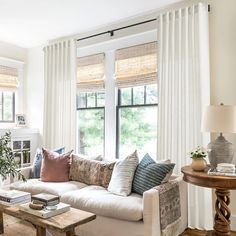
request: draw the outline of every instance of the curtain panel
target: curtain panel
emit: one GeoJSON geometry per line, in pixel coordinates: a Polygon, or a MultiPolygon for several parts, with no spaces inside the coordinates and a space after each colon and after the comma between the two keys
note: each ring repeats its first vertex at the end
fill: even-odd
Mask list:
{"type": "MultiPolygon", "coordinates": [[[[158,159],[170,158],[172,162],[176,163],[175,172],[180,173],[182,166],[191,163],[187,153],[192,149],[199,145],[204,146],[210,141],[210,137],[200,132],[201,117],[204,106],[210,104],[210,90],[208,34],[208,6],[204,3],[197,3],[197,4],[161,13],[158,17],[158,75],[159,93],[158,116],[158,159]]],[[[189,227],[204,229],[212,229],[212,194],[211,190],[198,187],[188,184],[189,189],[188,194],[189,227]]]]}
{"type": "Polygon", "coordinates": [[[43,140],[44,146],[50,149],[54,149],[63,146],[68,150],[75,150],[76,144],[76,43],[74,39],[70,39],[51,44],[44,48],[44,81],[45,85],[44,114],[44,123],[43,140]]]}

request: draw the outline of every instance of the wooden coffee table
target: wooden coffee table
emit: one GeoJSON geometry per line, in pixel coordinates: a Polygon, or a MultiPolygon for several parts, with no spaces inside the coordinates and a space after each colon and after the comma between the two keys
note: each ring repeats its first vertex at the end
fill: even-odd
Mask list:
{"type": "Polygon", "coordinates": [[[75,227],[89,222],[95,219],[96,215],[92,213],[72,208],[67,212],[45,219],[38,217],[26,212],[20,211],[18,206],[8,206],[0,203],[0,234],[4,234],[3,213],[31,223],[31,224],[35,226],[36,230],[36,235],[39,236],[45,236],[46,234],[46,229],[50,229],[55,230],[59,232],[64,233],[68,236],[74,236],[75,234],[75,227]]]}
{"type": "Polygon", "coordinates": [[[206,171],[199,172],[192,170],[191,166],[184,166],[181,170],[184,175],[183,178],[186,182],[203,187],[213,188],[216,189],[215,193],[217,198],[215,204],[215,212],[216,210],[214,221],[214,231],[208,235],[224,236],[235,235],[235,233],[231,232],[230,227],[230,217],[231,213],[229,208],[230,198],[230,190],[236,190],[236,177],[222,176],[218,176],[208,175],[207,172],[209,169],[209,167],[204,170],[206,171]]]}

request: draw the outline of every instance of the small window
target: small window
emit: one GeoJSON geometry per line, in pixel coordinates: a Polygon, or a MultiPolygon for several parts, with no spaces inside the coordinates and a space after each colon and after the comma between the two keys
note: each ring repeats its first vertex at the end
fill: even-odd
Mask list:
{"type": "Polygon", "coordinates": [[[13,92],[0,92],[0,122],[14,122],[15,120],[15,93],[13,92]]]}
{"type": "Polygon", "coordinates": [[[14,122],[15,120],[15,93],[13,92],[18,86],[18,71],[16,68],[0,65],[0,116],[0,122],[14,122]]]}
{"type": "Polygon", "coordinates": [[[105,113],[104,109],[105,101],[105,96],[104,92],[79,92],[77,96],[77,109],[78,113],[77,117],[78,123],[78,148],[80,153],[88,155],[103,155],[104,151],[104,121],[105,113]]]}
{"type": "Polygon", "coordinates": [[[141,157],[147,153],[154,157],[156,156],[157,130],[157,85],[147,85],[145,86],[140,86],[136,87],[119,89],[118,92],[118,97],[117,116],[118,114],[117,131],[118,135],[117,156],[122,157],[132,152],[137,149],[141,157]]]}

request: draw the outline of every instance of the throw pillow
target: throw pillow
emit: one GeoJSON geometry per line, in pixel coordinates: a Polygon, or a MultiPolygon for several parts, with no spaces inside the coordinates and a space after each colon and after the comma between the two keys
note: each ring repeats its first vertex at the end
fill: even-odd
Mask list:
{"type": "MultiPolygon", "coordinates": [[[[43,154],[42,155],[42,150],[38,148],[35,155],[34,160],[30,174],[30,178],[40,178],[41,169],[43,154]]],[[[55,152],[59,154],[63,154],[65,151],[65,147],[61,147],[61,148],[55,150],[52,152],[55,152]]]]}
{"type": "Polygon", "coordinates": [[[41,181],[46,182],[65,182],[69,181],[70,159],[70,158],[72,151],[69,152],[64,154],[60,154],[46,150],[47,149],[42,149],[43,151],[43,156],[41,172],[41,181]]]}
{"type": "Polygon", "coordinates": [[[144,192],[156,186],[160,185],[165,178],[173,169],[175,165],[174,163],[156,163],[147,153],[139,164],[135,172],[132,188],[133,193],[134,192],[142,195],[143,193],[144,192]]]}
{"type": "Polygon", "coordinates": [[[103,159],[102,155],[90,156],[83,154],[79,154],[81,153],[75,155],[75,156],[89,160],[92,160],[103,161],[103,159]]]}
{"type": "Polygon", "coordinates": [[[134,153],[128,156],[124,159],[116,163],[113,171],[111,180],[108,187],[108,191],[109,191],[115,194],[123,196],[128,196],[131,192],[133,178],[135,170],[138,164],[138,156],[136,150],[134,153]]]}
{"type": "Polygon", "coordinates": [[[102,161],[90,160],[83,158],[80,157],[76,155],[72,155],[72,161],[70,171],[70,179],[76,181],[82,182],[87,184],[90,185],[98,185],[107,188],[110,181],[115,162],[111,163],[104,162],[102,161]]]}

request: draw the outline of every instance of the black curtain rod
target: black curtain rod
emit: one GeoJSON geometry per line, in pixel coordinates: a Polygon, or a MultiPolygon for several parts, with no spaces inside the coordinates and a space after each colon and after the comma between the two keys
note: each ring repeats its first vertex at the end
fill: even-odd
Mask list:
{"type": "MultiPolygon", "coordinates": [[[[155,18],[153,19],[152,19],[144,21],[129,25],[123,27],[117,28],[110,30],[95,34],[85,37],[78,39],[76,40],[79,41],[80,41],[95,37],[106,34],[110,34],[111,38],[113,36],[115,31],[117,31],[132,27],[144,24],[158,20],[155,18]]],[[[210,5],[208,5],[208,12],[210,12],[210,5]]]]}
{"type": "Polygon", "coordinates": [[[133,24],[118,28],[116,28],[112,30],[107,31],[92,35],[82,38],[76,40],[79,41],[87,39],[94,37],[95,37],[106,34],[110,34],[110,36],[113,36],[115,31],[117,31],[132,27],[144,24],[155,21],[157,19],[155,18],[156,19],[145,20],[147,21],[140,22],[133,24]]]}

